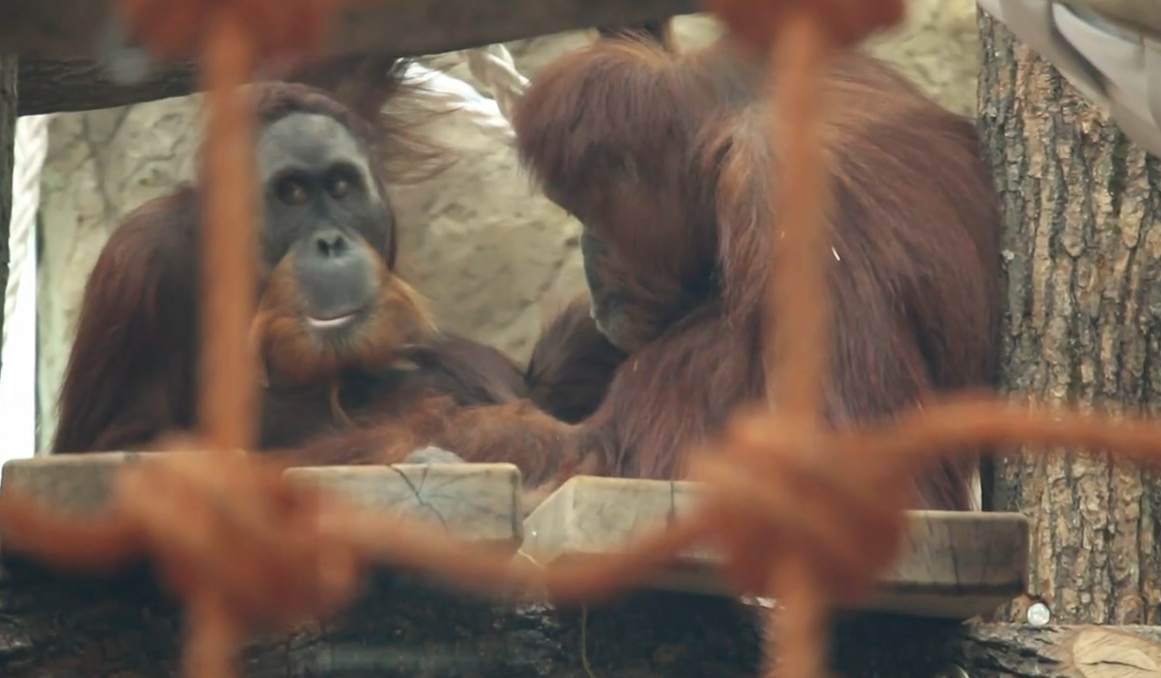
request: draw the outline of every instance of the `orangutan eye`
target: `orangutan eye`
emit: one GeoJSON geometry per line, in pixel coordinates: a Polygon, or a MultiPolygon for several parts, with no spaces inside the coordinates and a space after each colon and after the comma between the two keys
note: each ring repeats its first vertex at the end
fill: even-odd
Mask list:
{"type": "Polygon", "coordinates": [[[309,190],[303,181],[297,178],[291,177],[286,177],[278,181],[275,186],[275,192],[279,199],[284,203],[290,205],[298,205],[307,201],[309,197],[309,190]]]}
{"type": "Polygon", "coordinates": [[[354,190],[358,187],[358,180],[348,171],[342,169],[338,169],[329,173],[325,183],[327,192],[333,199],[340,200],[348,196],[354,190]]]}

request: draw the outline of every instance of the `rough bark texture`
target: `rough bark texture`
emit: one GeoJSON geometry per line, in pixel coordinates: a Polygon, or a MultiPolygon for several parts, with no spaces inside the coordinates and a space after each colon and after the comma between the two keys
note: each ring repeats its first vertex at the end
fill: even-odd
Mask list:
{"type": "MultiPolygon", "coordinates": [[[[9,55],[0,55],[0,292],[6,289],[10,270],[9,243],[9,224],[12,206],[12,189],[14,141],[17,115],[17,57],[9,55]]],[[[3,312],[0,312],[0,335],[4,324],[3,312]]]]}
{"type": "MultiPolygon", "coordinates": [[[[438,591],[411,577],[380,573],[355,605],[327,623],[302,627],[289,634],[267,634],[250,645],[243,654],[243,678],[637,678],[731,678],[757,675],[759,649],[755,610],[720,598],[670,594],[637,595],[587,609],[555,610],[545,605],[496,603],[438,591]]],[[[148,575],[140,571],[111,580],[62,580],[22,564],[0,570],[0,674],[6,678],[178,678],[181,625],[175,607],[158,594],[148,575]]],[[[1154,627],[1030,627],[1026,625],[969,625],[884,615],[859,615],[840,618],[832,646],[833,675],[845,678],[955,678],[960,667],[972,678],[1149,678],[1161,672],[1161,629],[1154,627]]]]}
{"type": "MultiPolygon", "coordinates": [[[[244,654],[244,678],[330,677],[369,678],[456,676],[460,678],[642,678],[648,676],[756,676],[759,656],[754,610],[719,598],[670,594],[639,595],[588,609],[555,610],[547,606],[496,603],[440,592],[405,576],[380,574],[358,604],[324,624],[307,626],[287,635],[268,635],[251,645],[244,654]]],[[[101,582],[58,579],[20,565],[0,571],[0,675],[9,678],[177,678],[181,627],[173,606],[161,599],[147,576],[141,573],[101,582]]],[[[977,677],[1014,675],[989,672],[991,667],[1020,666],[1024,676],[1074,676],[1052,672],[1057,660],[1042,651],[1043,631],[1035,628],[1025,644],[1019,632],[987,630],[979,639],[964,635],[960,624],[870,614],[842,619],[833,645],[835,674],[848,678],[934,678],[954,660],[977,677]]]]}
{"type": "MultiPolygon", "coordinates": [[[[1007,298],[1002,381],[1007,388],[1048,404],[1074,401],[1157,416],[1161,383],[1161,201],[1159,164],[1132,145],[1053,69],[986,16],[980,19],[983,66],[979,80],[980,125],[1003,198],[1007,298]]],[[[1061,623],[1161,623],[1161,551],[1158,546],[1161,485],[1156,474],[1085,451],[1063,450],[1050,454],[1016,454],[996,459],[994,508],[1024,512],[1031,518],[1031,586],[1050,606],[1061,623]]]]}
{"type": "MultiPolygon", "coordinates": [[[[1161,674],[1161,626],[1092,626],[1036,627],[1000,624],[978,626],[956,641],[953,652],[957,664],[972,678],[1152,678],[1161,674]]],[[[946,673],[945,678],[962,678],[962,674],[946,673]]]]}

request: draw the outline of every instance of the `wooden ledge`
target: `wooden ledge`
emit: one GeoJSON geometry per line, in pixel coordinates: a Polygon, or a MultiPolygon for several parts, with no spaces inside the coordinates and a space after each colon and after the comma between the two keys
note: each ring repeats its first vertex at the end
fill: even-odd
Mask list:
{"type": "Polygon", "coordinates": [[[393,513],[405,518],[429,524],[434,528],[476,542],[510,548],[513,553],[520,548],[523,538],[523,512],[521,504],[521,474],[512,464],[488,464],[422,465],[400,464],[392,466],[365,466],[296,468],[286,471],[286,478],[317,483],[369,510],[393,513]]]}
{"type": "MultiPolygon", "coordinates": [[[[523,539],[520,471],[512,464],[407,465],[292,468],[286,472],[286,477],[295,481],[320,483],[367,509],[416,520],[472,541],[516,552],[523,539]]],[[[84,514],[99,509],[108,497],[113,476],[118,468],[150,457],[183,453],[98,453],[57,455],[10,461],[4,464],[0,480],[0,493],[18,488],[70,514],[84,514]]]]}
{"type": "MultiPolygon", "coordinates": [[[[586,477],[572,478],[523,522],[521,477],[517,468],[506,463],[293,468],[286,477],[305,482],[316,482],[369,509],[412,519],[477,543],[491,544],[515,554],[517,548],[541,563],[618,551],[640,534],[663,527],[671,516],[688,513],[698,499],[693,483],[586,477]]],[[[861,609],[868,611],[961,620],[989,612],[1027,590],[1029,537],[1027,519],[1016,513],[911,512],[907,544],[893,568],[881,579],[878,593],[861,609]]],[[[107,499],[111,478],[118,467],[161,453],[106,453],[48,456],[5,463],[0,492],[20,488],[65,511],[77,514],[91,513],[107,499]]],[[[704,551],[691,553],[657,579],[650,589],[723,595],[715,553],[704,551]]]]}
{"type": "MultiPolygon", "coordinates": [[[[624,25],[701,11],[700,4],[691,0],[445,0],[412,0],[405,2],[367,1],[338,8],[328,46],[335,51],[390,50],[401,56],[433,54],[582,28],[624,25]]],[[[0,23],[0,52],[58,58],[99,58],[102,32],[108,28],[111,0],[20,0],[2,3],[4,21],[0,23]]]]}
{"type": "MultiPolygon", "coordinates": [[[[989,612],[1027,590],[1029,531],[1027,519],[1021,514],[911,511],[908,542],[892,570],[881,581],[879,591],[864,610],[961,620],[989,612]]],[[[542,562],[618,551],[639,534],[663,527],[671,517],[689,513],[696,501],[696,487],[693,483],[582,477],[571,479],[526,519],[523,551],[542,562]]],[[[716,556],[708,551],[696,551],[655,581],[654,589],[719,594],[724,591],[716,572],[716,556]]]]}
{"type": "MultiPolygon", "coordinates": [[[[244,652],[247,678],[330,675],[411,675],[424,678],[466,673],[484,678],[584,677],[586,665],[602,678],[681,678],[688,675],[757,675],[761,634],[757,619],[767,611],[721,596],[682,595],[680,591],[718,592],[711,553],[695,554],[654,589],[583,608],[556,609],[539,601],[498,601],[451,591],[415,573],[375,571],[364,596],[334,618],[253,639],[244,652]]],[[[831,662],[837,674],[853,678],[927,678],[962,667],[971,675],[1011,678],[1091,678],[1097,675],[1155,675],[1161,664],[1161,632],[1155,627],[1034,627],[1024,624],[962,624],[957,620],[985,611],[1021,592],[1027,573],[1028,526],[1020,515],[914,512],[907,549],[882,582],[880,597],[865,609],[837,615],[831,662]],[[882,612],[892,610],[928,618],[882,612]]],[[[302,468],[287,472],[300,481],[322,483],[374,510],[396,511],[486,540],[519,544],[540,561],[606,552],[692,508],[697,498],[694,484],[584,477],[571,480],[520,526],[519,473],[509,465],[440,465],[432,466],[302,468]]],[[[41,569],[16,568],[7,559],[0,563],[0,677],[15,678],[53,676],[142,678],[179,676],[181,613],[139,572],[128,572],[114,580],[58,577],[41,569]]],[[[21,460],[4,464],[0,493],[19,486],[69,511],[91,511],[105,501],[114,470],[151,454],[85,454],[21,460]]]]}

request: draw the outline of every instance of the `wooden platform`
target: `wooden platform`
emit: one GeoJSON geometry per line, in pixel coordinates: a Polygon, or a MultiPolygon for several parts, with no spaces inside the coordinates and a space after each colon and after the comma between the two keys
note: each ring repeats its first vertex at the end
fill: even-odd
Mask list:
{"type": "MultiPolygon", "coordinates": [[[[669,517],[691,511],[697,500],[696,487],[691,483],[580,477],[571,480],[522,522],[520,471],[508,464],[482,465],[415,465],[300,468],[287,471],[289,477],[323,484],[370,509],[421,520],[437,528],[475,541],[523,551],[540,562],[605,553],[621,548],[636,535],[664,526],[669,517]]],[[[872,611],[961,620],[991,611],[1024,591],[1028,572],[1028,524],[1019,514],[932,512],[912,512],[908,543],[894,568],[882,579],[879,593],[866,607],[872,611]]],[[[9,462],[3,467],[1,493],[17,486],[69,511],[84,513],[97,509],[106,498],[112,473],[122,464],[130,464],[152,455],[131,453],[50,456],[9,462]]],[[[723,595],[715,570],[716,558],[712,552],[692,553],[655,582],[653,589],[723,595]]]]}
{"type": "MultiPolygon", "coordinates": [[[[421,521],[437,529],[480,543],[506,547],[515,553],[523,539],[522,510],[519,503],[520,471],[511,464],[480,464],[476,465],[412,465],[294,468],[287,471],[287,478],[300,482],[314,482],[330,488],[353,502],[366,508],[421,521]]],[[[18,488],[73,514],[83,514],[99,509],[107,499],[112,477],[117,468],[162,453],[94,453],[86,454],[54,455],[6,462],[0,475],[0,493],[18,488]]]]}
{"type": "MultiPolygon", "coordinates": [[[[866,610],[961,620],[989,612],[1025,591],[1028,573],[1028,522],[1021,514],[911,511],[909,539],[892,570],[881,581],[880,590],[866,610]]],[[[524,551],[543,562],[615,551],[640,534],[663,527],[671,516],[679,516],[694,508],[697,500],[696,486],[691,483],[579,477],[569,481],[526,519],[524,551]]],[[[655,584],[658,589],[704,593],[721,593],[722,589],[716,573],[716,556],[707,551],[691,553],[655,584]]]]}
{"type": "MultiPolygon", "coordinates": [[[[540,600],[500,601],[453,590],[413,572],[375,571],[360,599],[333,619],[255,638],[244,653],[245,678],[404,676],[422,678],[468,675],[484,678],[683,678],[690,675],[757,676],[764,608],[719,595],[712,553],[695,553],[647,590],[604,604],[558,610],[540,600]]],[[[831,665],[846,678],[927,678],[960,665],[979,676],[1088,678],[1087,667],[1125,649],[1149,660],[1159,645],[1156,630],[1133,628],[994,626],[961,623],[1021,593],[1027,573],[1028,525],[1019,515],[918,512],[911,515],[911,538],[896,567],[882,580],[879,595],[867,607],[838,616],[831,665]]],[[[523,521],[519,471],[508,464],[290,469],[287,473],[298,481],[322,483],[369,508],[424,521],[436,528],[548,561],[608,551],[694,507],[698,491],[692,484],[576,477],[523,521]]],[[[0,677],[71,676],[77,678],[179,678],[181,615],[144,568],[105,578],[64,577],[17,558],[0,558],[0,677]]],[[[120,453],[58,456],[8,462],[0,475],[0,494],[20,487],[72,512],[93,512],[106,500],[114,470],[153,455],[120,453]]]]}

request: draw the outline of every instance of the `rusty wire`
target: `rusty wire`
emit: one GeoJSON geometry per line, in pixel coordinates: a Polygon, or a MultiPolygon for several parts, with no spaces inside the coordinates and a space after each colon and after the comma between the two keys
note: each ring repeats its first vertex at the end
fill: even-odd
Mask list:
{"type": "Polygon", "coordinates": [[[828,611],[833,605],[857,602],[894,558],[903,535],[911,474],[940,455],[981,443],[1023,443],[1103,449],[1143,462],[1161,459],[1161,427],[1149,421],[1121,421],[1012,406],[991,396],[965,394],[903,414],[896,423],[862,431],[825,432],[818,421],[829,309],[824,283],[828,249],[824,158],[817,129],[821,117],[820,72],[829,56],[901,20],[902,0],[710,0],[709,4],[740,40],[774,59],[771,93],[780,103],[777,141],[790,168],[779,191],[786,234],[781,266],[771,283],[770,313],[782,319],[768,355],[773,407],[738,412],[720,441],[692,454],[690,478],[705,486],[700,509],[619,552],[588,561],[540,567],[354,508],[319,489],[285,480],[280,465],[238,451],[252,445],[256,374],[248,330],[255,300],[241,293],[252,280],[253,243],[239,234],[253,229],[251,150],[254,121],[239,92],[259,57],[292,50],[307,55],[321,42],[335,0],[121,0],[120,7],[149,48],[170,55],[201,48],[207,81],[209,182],[203,247],[205,324],[199,440],[172,444],[179,448],[209,447],[214,453],[177,453],[122,469],[117,478],[106,516],[83,523],[64,518],[9,490],[0,501],[4,546],[67,570],[109,570],[141,556],[154,560],[164,582],[184,601],[188,624],[183,663],[186,678],[227,678],[237,673],[236,655],[255,626],[281,626],[330,614],[355,596],[364,570],[373,563],[414,567],[477,589],[541,586],[556,600],[591,600],[632,588],[693,545],[712,544],[723,554],[723,574],[738,593],[778,597],[784,609],[772,638],[781,646],[777,668],[767,647],[767,673],[791,678],[820,678],[824,673],[828,611]]]}

